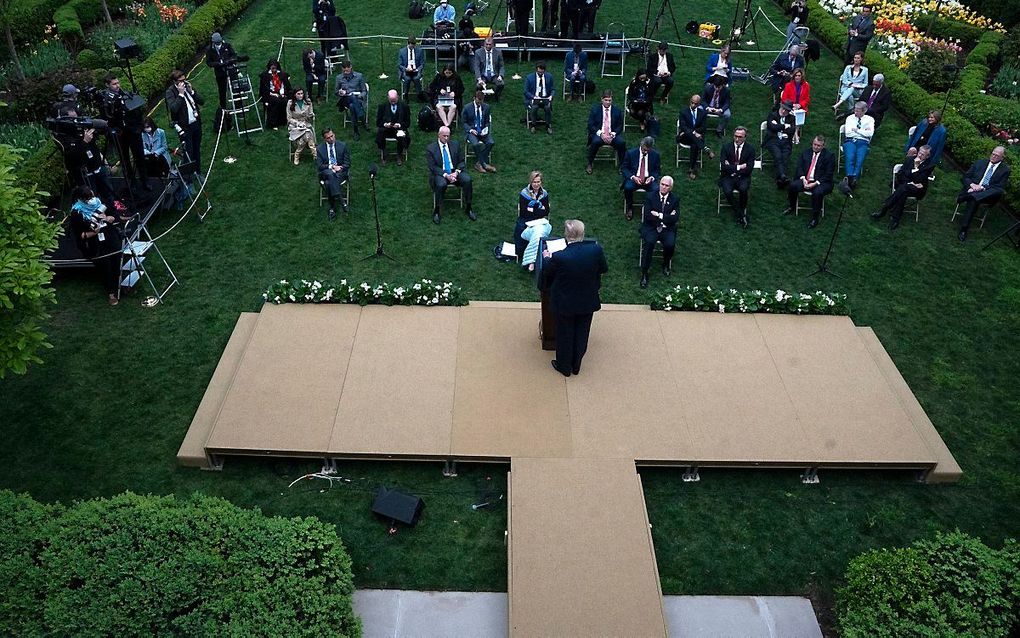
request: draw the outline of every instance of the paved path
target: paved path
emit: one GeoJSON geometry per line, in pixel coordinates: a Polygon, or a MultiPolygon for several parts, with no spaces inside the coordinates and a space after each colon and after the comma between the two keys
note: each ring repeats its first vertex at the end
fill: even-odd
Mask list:
{"type": "MultiPolygon", "coordinates": [[[[362,617],[365,638],[430,637],[501,638],[508,635],[508,603],[506,593],[428,592],[389,590],[358,590],[354,596],[355,611],[362,617]]],[[[805,598],[774,596],[663,596],[663,604],[669,636],[685,638],[821,638],[822,634],[809,601],[805,598]]]]}

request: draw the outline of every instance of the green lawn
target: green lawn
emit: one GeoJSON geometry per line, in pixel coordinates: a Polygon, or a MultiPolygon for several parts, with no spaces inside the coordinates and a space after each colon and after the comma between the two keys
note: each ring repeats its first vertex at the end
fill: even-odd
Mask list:
{"type": "MultiPolygon", "coordinates": [[[[208,189],[215,208],[201,225],[190,218],[160,243],[181,281],[160,308],[144,309],[137,294],[112,310],[90,274],[60,274],[50,330],[53,347],[29,374],[0,383],[5,438],[0,485],[46,500],[69,500],[131,491],[160,494],[200,491],[279,515],[312,515],[334,523],[351,551],[358,587],[505,590],[505,507],[471,510],[490,491],[505,492],[506,465],[462,466],[459,479],[443,479],[434,463],[344,463],[339,470],[353,482],[324,491],[325,485],[287,484],[317,466],[305,461],[230,459],[220,474],[177,468],[174,457],[240,311],[258,311],[266,284],[284,277],[393,281],[427,277],[455,282],[473,299],[535,300],[531,279],[491,257],[492,245],[511,236],[517,193],[534,167],[545,172],[555,220],[579,216],[604,245],[611,263],[602,298],[613,303],[648,303],[649,293],[638,288],[636,223],[623,220],[618,176],[603,162],[592,177],[584,174],[584,123],[589,105],[555,103],[556,136],[531,135],[520,126],[522,81],[511,81],[495,113],[497,175],[475,176],[477,224],[449,209],[440,227],[432,225],[421,155],[430,134],[415,133],[409,167],[383,167],[378,180],[380,214],[386,248],[398,261],[358,260],[375,247],[366,165],[377,158],[371,134],[354,144],[353,214],[330,225],[317,205],[314,170],[307,156],[298,168],[286,161],[285,130],[258,133],[248,148],[229,138],[236,164],[215,164],[208,189]],[[369,514],[372,490],[382,483],[423,495],[428,507],[419,528],[390,536],[369,514]]],[[[700,484],[683,484],[675,469],[642,470],[664,593],[774,594],[815,592],[829,601],[849,558],[874,546],[903,545],[939,530],[960,528],[994,545],[1019,532],[1020,504],[1017,332],[1020,309],[1020,260],[1006,243],[982,252],[983,243],[1006,226],[1000,212],[961,246],[949,220],[959,175],[941,170],[918,223],[909,218],[895,233],[867,218],[887,192],[890,167],[900,157],[907,124],[890,115],[880,129],[857,198],[850,203],[831,264],[842,279],[807,278],[827,246],[840,201],[833,195],[821,227],[808,232],[805,219],[780,216],[784,203],[768,172],[754,177],[750,230],[742,231],[727,213],[715,214],[715,167],[691,184],[682,168],[675,172],[684,215],[671,282],[743,288],[824,289],[848,293],[856,325],[872,326],[966,473],[958,486],[925,486],[900,473],[822,473],[820,486],[801,486],[795,471],[703,471],[700,484]]],[[[257,62],[276,56],[280,34],[304,36],[312,25],[306,3],[258,0],[226,33],[237,49],[257,62]]],[[[406,35],[423,27],[406,19],[407,2],[340,3],[352,34],[406,35]]],[[[842,64],[827,51],[808,71],[815,95],[805,134],[835,135],[836,126],[826,114],[842,64]]],[[[396,39],[383,50],[389,80],[381,81],[379,43],[353,44],[355,64],[372,84],[375,104],[395,81],[396,39]]],[[[736,83],[733,123],[750,126],[754,143],[769,101],[764,86],[736,83]]],[[[685,97],[700,87],[706,52],[686,53],[665,119],[668,132],[685,97]]],[[[624,21],[629,36],[640,36],[646,4],[621,0],[606,5],[599,22],[624,21]]],[[[728,29],[735,5],[723,2],[689,16],[679,4],[678,22],[714,20],[728,29]]],[[[764,48],[776,48],[782,37],[761,21],[757,27],[764,48]]],[[[301,80],[297,45],[288,44],[283,64],[301,80]]],[[[197,88],[215,102],[212,74],[205,70],[194,80],[197,88]]],[[[758,72],[773,56],[747,55],[736,60],[758,72]]],[[[322,104],[317,125],[340,125],[336,110],[322,104]]],[[[665,163],[672,166],[671,132],[661,137],[665,163]]],[[[625,79],[607,78],[596,83],[623,92],[625,79]]],[[[762,8],[781,26],[780,11],[767,2],[762,8]]],[[[667,284],[653,269],[652,289],[667,284]]],[[[208,132],[204,158],[213,156],[208,132]]],[[[530,65],[511,63],[523,76],[530,65]]],[[[687,44],[705,43],[682,33],[687,44]]],[[[674,41],[671,26],[661,36],[674,41]]]]}

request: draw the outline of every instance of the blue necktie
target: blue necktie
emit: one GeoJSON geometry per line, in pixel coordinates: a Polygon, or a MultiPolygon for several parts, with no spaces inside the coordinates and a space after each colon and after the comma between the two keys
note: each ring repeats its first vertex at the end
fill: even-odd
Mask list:
{"type": "Polygon", "coordinates": [[[336,164],[336,159],[334,147],[331,143],[328,148],[329,163],[331,166],[336,164]]]}
{"type": "Polygon", "coordinates": [[[452,164],[448,150],[446,144],[441,145],[441,150],[443,159],[444,171],[446,173],[452,173],[452,164]]]}
{"type": "Polygon", "coordinates": [[[987,187],[990,181],[993,170],[994,170],[995,164],[989,163],[984,175],[980,183],[982,187],[987,187]]]}

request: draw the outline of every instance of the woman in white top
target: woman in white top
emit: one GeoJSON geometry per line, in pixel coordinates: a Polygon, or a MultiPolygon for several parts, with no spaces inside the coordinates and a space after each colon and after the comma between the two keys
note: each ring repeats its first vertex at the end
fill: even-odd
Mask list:
{"type": "Polygon", "coordinates": [[[869,85],[869,69],[863,65],[863,52],[856,52],[853,57],[852,63],[846,66],[839,80],[838,97],[837,101],[832,107],[837,120],[846,116],[839,113],[839,107],[845,103],[851,106],[859,99],[863,91],[869,85]]]}

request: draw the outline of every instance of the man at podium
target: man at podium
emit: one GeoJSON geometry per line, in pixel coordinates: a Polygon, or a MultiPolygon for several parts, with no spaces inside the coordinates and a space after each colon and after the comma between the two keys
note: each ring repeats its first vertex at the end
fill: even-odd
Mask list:
{"type": "Polygon", "coordinates": [[[564,233],[567,246],[561,250],[552,253],[548,250],[543,252],[544,261],[543,276],[549,290],[553,313],[555,317],[556,357],[551,363],[555,370],[566,377],[580,372],[582,358],[586,352],[593,313],[601,308],[599,293],[602,275],[609,270],[602,247],[593,240],[584,241],[585,226],[581,220],[569,219],[565,222],[564,233]]]}

